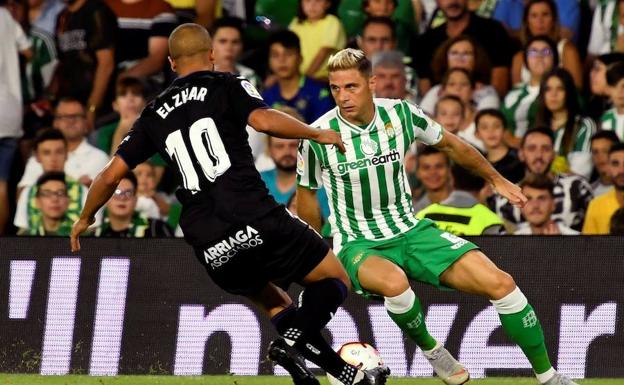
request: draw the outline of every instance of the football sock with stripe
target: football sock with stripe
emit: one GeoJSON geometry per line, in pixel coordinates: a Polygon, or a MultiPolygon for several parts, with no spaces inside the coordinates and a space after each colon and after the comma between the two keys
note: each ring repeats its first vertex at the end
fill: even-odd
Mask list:
{"type": "Polygon", "coordinates": [[[384,305],[391,319],[424,351],[428,351],[435,348],[437,342],[429,333],[426,327],[421,303],[411,288],[409,288],[403,293],[394,297],[385,297],[384,305]]]}
{"type": "Polygon", "coordinates": [[[543,331],[535,312],[520,289],[517,287],[511,293],[499,300],[491,300],[499,315],[503,327],[508,336],[520,347],[531,364],[534,371],[542,383],[546,381],[550,378],[544,379],[544,375],[549,374],[554,375],[545,345],[543,331]]]}

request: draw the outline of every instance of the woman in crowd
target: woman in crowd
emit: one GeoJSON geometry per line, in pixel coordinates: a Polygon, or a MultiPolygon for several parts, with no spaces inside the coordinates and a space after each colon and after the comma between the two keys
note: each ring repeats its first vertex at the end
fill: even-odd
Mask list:
{"type": "Polygon", "coordinates": [[[557,173],[570,172],[589,178],[592,171],[592,164],[590,148],[590,140],[596,129],[595,123],[589,118],[581,115],[581,111],[578,93],[576,89],[571,75],[564,68],[555,68],[544,76],[541,83],[541,88],[537,104],[536,126],[550,127],[553,131],[555,140],[554,145],[557,156],[552,166],[552,170],[557,173]]]}
{"type": "MultiPolygon", "coordinates": [[[[559,59],[559,65],[567,70],[573,77],[575,86],[579,89],[582,87],[582,65],[578,50],[570,40],[561,37],[559,20],[557,10],[557,6],[553,0],[529,0],[525,6],[523,18],[523,24],[520,36],[522,43],[526,44],[532,37],[540,35],[546,35],[556,43],[556,48],[559,59]]],[[[516,84],[529,81],[531,76],[526,64],[523,59],[523,52],[517,52],[513,59],[511,72],[512,80],[512,84],[516,84]]]]}
{"type": "MultiPolygon", "coordinates": [[[[434,70],[434,80],[439,81],[449,68],[462,68],[469,72],[475,80],[475,88],[472,101],[477,110],[489,108],[498,108],[501,104],[497,93],[494,87],[490,85],[491,68],[488,56],[484,49],[470,37],[465,35],[461,35],[454,38],[448,39],[436,52],[433,59],[432,66],[434,70]]],[[[434,107],[441,95],[441,85],[439,84],[430,89],[425,95],[420,104],[421,108],[429,114],[433,114],[434,107]]]]}
{"type": "Polygon", "coordinates": [[[522,137],[534,120],[535,114],[535,107],[534,103],[539,93],[542,76],[553,68],[557,67],[558,63],[558,55],[555,43],[549,38],[545,36],[534,36],[528,41],[523,53],[525,64],[529,71],[530,79],[514,87],[506,96],[501,109],[505,116],[509,130],[506,134],[505,140],[508,145],[515,148],[519,147],[520,142],[522,137]]]}

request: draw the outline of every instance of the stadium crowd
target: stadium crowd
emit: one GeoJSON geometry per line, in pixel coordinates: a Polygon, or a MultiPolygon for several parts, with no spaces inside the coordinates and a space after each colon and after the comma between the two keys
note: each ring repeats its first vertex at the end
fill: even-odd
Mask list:
{"type": "MultiPolygon", "coordinates": [[[[267,104],[309,124],[335,106],[328,85],[327,60],[331,54],[345,47],[359,47],[372,62],[376,97],[408,99],[444,126],[481,151],[500,173],[521,187],[529,202],[520,210],[496,194],[483,180],[452,164],[444,153],[428,147],[412,147],[405,160],[417,216],[431,218],[443,228],[458,235],[503,234],[624,234],[624,0],[95,0],[0,0],[0,177],[0,234],[67,236],[82,207],[91,181],[108,161],[148,101],[163,90],[174,77],[167,61],[167,37],[178,24],[192,21],[205,26],[211,32],[216,70],[243,75],[259,90],[267,104]]],[[[158,154],[126,176],[97,220],[94,237],[155,237],[181,235],[178,223],[181,208],[173,193],[178,184],[164,161],[158,154]]],[[[298,140],[270,138],[248,128],[249,143],[263,180],[277,201],[295,209],[298,140]]],[[[318,197],[324,219],[330,214],[326,196],[322,191],[318,197]]]]}

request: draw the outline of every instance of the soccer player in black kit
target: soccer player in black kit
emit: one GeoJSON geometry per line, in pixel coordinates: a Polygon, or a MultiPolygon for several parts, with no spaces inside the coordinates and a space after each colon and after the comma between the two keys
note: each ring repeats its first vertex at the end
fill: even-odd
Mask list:
{"type": "Polygon", "coordinates": [[[254,165],[246,131],[247,124],[259,131],[278,137],[311,139],[321,144],[334,145],[345,151],[340,136],[336,131],[314,129],[282,113],[269,108],[252,85],[243,78],[213,71],[211,40],[206,30],[197,24],[183,24],[174,30],[169,39],[169,58],[172,69],[180,76],[172,85],[147,106],[119,146],[114,157],[92,183],[80,219],[74,224],[71,235],[72,252],[80,249],[78,238],[94,221],[94,215],[110,198],[125,173],[157,152],[178,172],[182,185],[176,193],[183,206],[180,222],[186,241],[194,247],[196,255],[215,283],[227,292],[247,297],[269,316],[281,337],[269,346],[269,358],[285,367],[298,385],[315,385],[319,384],[295,350],[347,385],[358,384],[384,384],[390,370],[386,366],[364,371],[345,363],[323,338],[320,332],[344,300],[350,288],[349,279],[337,258],[317,233],[289,213],[270,196],[254,165]],[[294,281],[305,286],[300,306],[296,308],[284,290],[294,281]]]}

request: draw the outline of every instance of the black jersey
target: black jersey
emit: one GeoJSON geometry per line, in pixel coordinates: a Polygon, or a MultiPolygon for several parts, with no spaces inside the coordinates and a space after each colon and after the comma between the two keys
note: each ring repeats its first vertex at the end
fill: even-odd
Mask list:
{"type": "Polygon", "coordinates": [[[278,205],[270,195],[255,167],[246,129],[248,118],[253,109],[268,108],[257,91],[247,80],[228,74],[203,70],[175,80],[169,88],[148,104],[118,148],[116,153],[132,168],[158,152],[179,175],[182,185],[177,194],[183,206],[180,224],[188,242],[195,246],[202,246],[218,238],[233,228],[243,225],[265,214],[278,205]]]}

